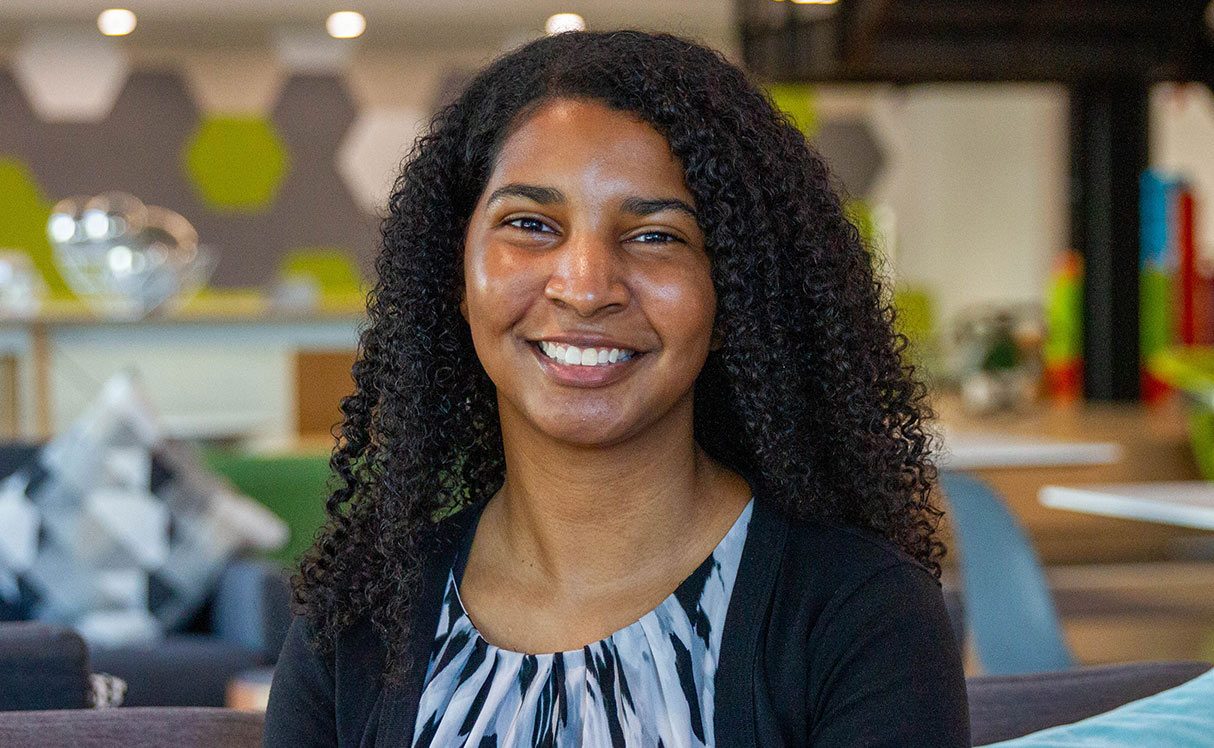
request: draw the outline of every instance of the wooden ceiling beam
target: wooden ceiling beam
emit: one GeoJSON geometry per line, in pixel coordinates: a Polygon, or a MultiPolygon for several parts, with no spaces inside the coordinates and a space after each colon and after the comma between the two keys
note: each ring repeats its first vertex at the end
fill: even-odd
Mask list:
{"type": "MultiPolygon", "coordinates": [[[[739,29],[746,63],[764,77],[781,80],[926,82],[945,81],[1040,81],[1073,82],[1097,79],[1206,80],[1213,65],[1214,41],[1202,17],[1207,0],[1173,0],[1158,4],[1150,0],[1022,0],[840,0],[837,13],[815,17],[786,11],[781,24],[769,13],[764,24],[742,22],[739,29]],[[932,23],[914,24],[906,20],[914,16],[936,19],[932,23]],[[1131,24],[1131,10],[1140,21],[1131,24]]],[[[758,18],[759,2],[781,7],[767,0],[737,0],[753,12],[737,14],[742,19],[758,18]]]]}
{"type": "Polygon", "coordinates": [[[882,23],[890,10],[891,0],[849,0],[841,6],[840,28],[842,32],[841,47],[845,64],[852,66],[861,65],[870,55],[881,30],[882,23]]]}

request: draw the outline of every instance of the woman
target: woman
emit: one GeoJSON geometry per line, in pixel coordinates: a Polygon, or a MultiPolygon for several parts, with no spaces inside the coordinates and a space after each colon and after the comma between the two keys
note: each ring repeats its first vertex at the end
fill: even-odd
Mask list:
{"type": "Polygon", "coordinates": [[[961,664],[936,581],[939,555],[923,391],[900,360],[904,344],[855,228],[846,221],[821,160],[740,71],[710,51],[672,36],[565,33],[533,42],[490,65],[434,122],[408,159],[383,228],[384,247],[333,467],[340,480],[327,505],[330,519],[295,580],[297,611],[275,675],[266,726],[266,745],[571,746],[966,745],[968,724],[961,664]]]}

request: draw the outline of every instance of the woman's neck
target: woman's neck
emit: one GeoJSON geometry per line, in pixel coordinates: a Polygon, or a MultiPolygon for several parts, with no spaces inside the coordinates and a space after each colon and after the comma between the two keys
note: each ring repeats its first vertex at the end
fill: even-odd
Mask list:
{"type": "Polygon", "coordinates": [[[507,469],[505,484],[485,509],[481,524],[495,537],[488,539],[506,557],[498,558],[532,583],[551,589],[610,589],[640,572],[676,561],[687,540],[711,533],[740,512],[750,492],[744,482],[711,459],[694,442],[689,401],[685,413],[672,412],[637,436],[614,445],[589,447],[559,442],[535,431],[529,424],[503,413],[502,424],[507,469]]]}

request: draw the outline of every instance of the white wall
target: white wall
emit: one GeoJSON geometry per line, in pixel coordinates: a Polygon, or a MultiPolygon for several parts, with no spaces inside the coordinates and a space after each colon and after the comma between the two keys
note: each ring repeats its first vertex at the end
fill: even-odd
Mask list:
{"type": "MultiPolygon", "coordinates": [[[[944,84],[928,86],[822,86],[818,111],[825,117],[866,116],[887,147],[888,165],[871,199],[891,217],[884,240],[897,281],[930,289],[937,301],[940,320],[945,323],[968,304],[1040,302],[1053,254],[1068,247],[1068,99],[1064,87],[1044,84],[944,84]]],[[[1202,84],[1168,84],[1157,85],[1151,94],[1150,164],[1184,177],[1194,185],[1198,200],[1197,231],[1200,257],[1214,268],[1214,95],[1202,84]]]]}
{"type": "Polygon", "coordinates": [[[866,115],[886,146],[887,165],[870,199],[891,218],[882,240],[898,282],[925,288],[935,296],[940,323],[946,324],[957,312],[970,304],[1039,302],[1053,254],[1067,247],[1067,97],[1061,86],[1017,84],[949,84],[898,88],[891,86],[823,87],[818,108],[824,117],[866,115]]]}

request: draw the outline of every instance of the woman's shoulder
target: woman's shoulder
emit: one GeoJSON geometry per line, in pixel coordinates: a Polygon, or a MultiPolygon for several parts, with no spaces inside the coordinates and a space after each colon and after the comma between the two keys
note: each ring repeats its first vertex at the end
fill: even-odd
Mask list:
{"type": "Polygon", "coordinates": [[[770,502],[765,502],[765,510],[771,520],[770,524],[784,535],[779,574],[786,583],[800,586],[804,589],[817,589],[834,594],[843,588],[859,586],[877,575],[918,577],[926,576],[938,585],[935,575],[916,559],[887,539],[872,531],[822,519],[804,519],[791,516],[770,502]]]}

